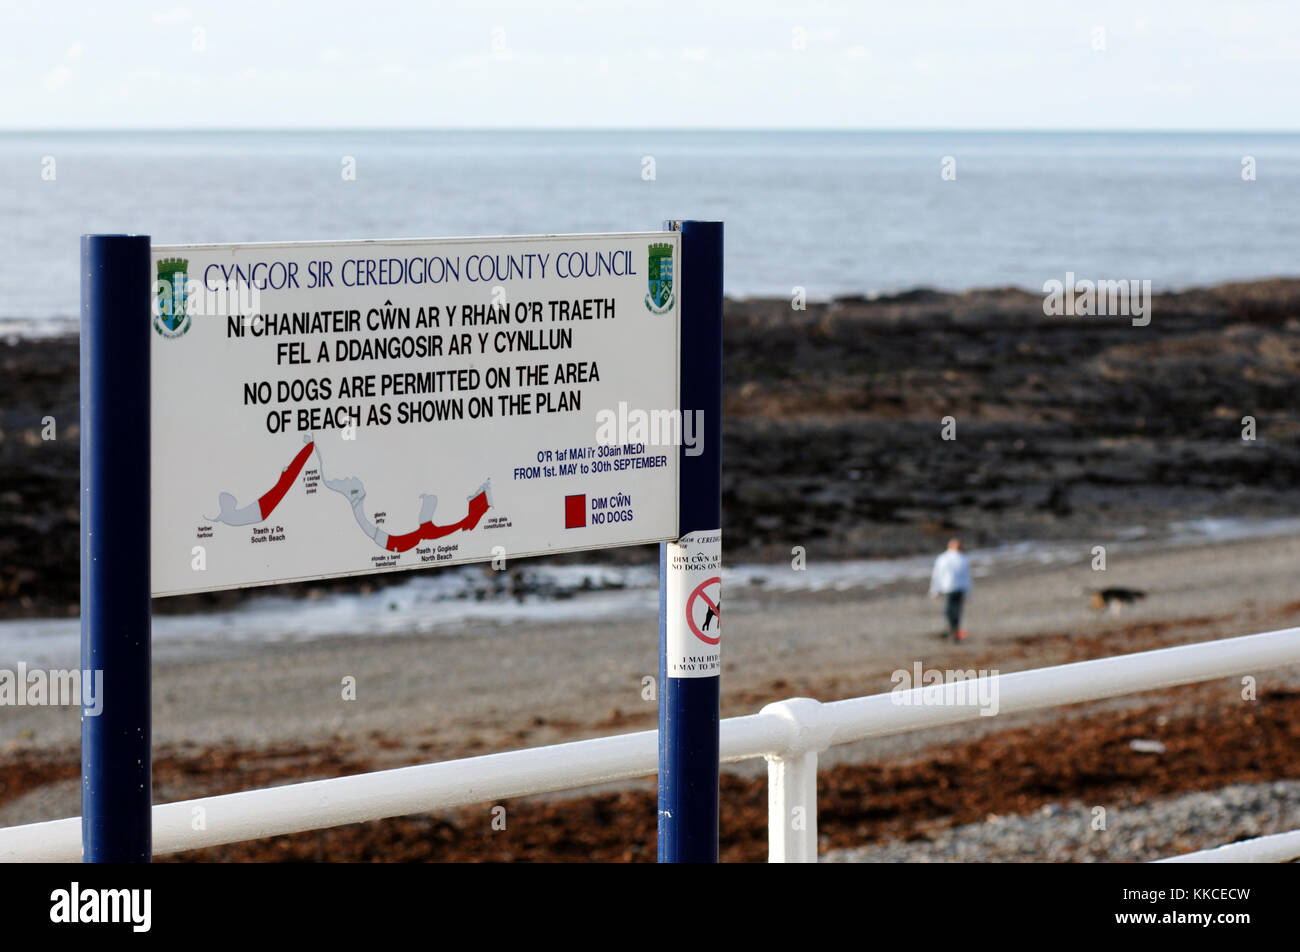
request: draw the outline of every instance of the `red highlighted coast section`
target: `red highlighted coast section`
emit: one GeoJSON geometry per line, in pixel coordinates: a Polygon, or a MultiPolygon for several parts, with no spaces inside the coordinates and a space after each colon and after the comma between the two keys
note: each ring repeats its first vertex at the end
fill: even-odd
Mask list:
{"type": "Polygon", "coordinates": [[[219,514],[209,520],[233,526],[252,525],[265,520],[279,504],[300,474],[315,445],[313,440],[308,440],[305,445],[283,471],[275,485],[255,502],[239,508],[236,498],[230,492],[219,493],[219,514]]]}
{"type": "Polygon", "coordinates": [[[457,531],[469,531],[475,528],[490,506],[486,491],[480,490],[468,502],[468,514],[459,522],[444,526],[435,525],[432,521],[422,523],[415,531],[399,535],[388,535],[385,549],[395,552],[405,552],[417,545],[422,541],[438,539],[457,531]]]}
{"type": "MultiPolygon", "coordinates": [[[[476,528],[492,504],[489,481],[485,481],[475,494],[468,497],[468,513],[457,522],[441,526],[432,521],[437,502],[436,496],[424,493],[415,531],[392,536],[374,524],[364,512],[365,488],[360,479],[354,476],[332,479],[325,476],[321,461],[321,477],[326,487],[345,497],[351,507],[356,521],[362,532],[381,548],[393,553],[404,553],[425,541],[439,539],[458,531],[470,531],[476,528]]],[[[233,495],[225,492],[219,495],[220,514],[212,519],[234,526],[252,525],[267,519],[282,501],[300,475],[314,451],[319,459],[319,448],[312,437],[307,437],[304,445],[283,471],[275,485],[255,502],[239,508],[233,495]]]]}
{"type": "Polygon", "coordinates": [[[314,450],[315,446],[314,442],[309,442],[298,453],[287,468],[283,470],[282,475],[273,488],[258,499],[261,519],[267,519],[284,497],[301,472],[307,460],[314,450]]]}
{"type": "MultiPolygon", "coordinates": [[[[375,525],[365,513],[366,490],[361,480],[354,476],[331,478],[325,475],[323,459],[321,464],[323,484],[348,500],[358,525],[364,534],[370,538],[381,548],[389,552],[404,553],[424,541],[438,539],[458,531],[469,531],[475,529],[492,504],[489,480],[484,482],[475,493],[468,498],[468,510],[465,517],[450,525],[438,525],[432,521],[439,498],[430,494],[421,494],[422,501],[415,531],[392,535],[375,525]]],[[[318,447],[317,454],[319,460],[321,454],[318,447]]]]}

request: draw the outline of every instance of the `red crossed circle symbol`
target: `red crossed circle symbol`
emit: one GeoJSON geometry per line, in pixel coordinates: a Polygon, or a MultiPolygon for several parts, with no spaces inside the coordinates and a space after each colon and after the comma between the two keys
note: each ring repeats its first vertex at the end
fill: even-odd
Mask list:
{"type": "Polygon", "coordinates": [[[721,612],[718,603],[720,599],[720,576],[714,576],[704,581],[692,591],[686,602],[686,619],[688,624],[695,636],[705,643],[711,645],[718,645],[720,641],[721,612]],[[707,609],[712,609],[718,621],[719,637],[711,637],[703,632],[695,622],[694,615],[697,599],[703,601],[707,607],[704,614],[707,618],[707,609]],[[710,598],[704,591],[709,585],[718,585],[718,597],[710,598]]]}

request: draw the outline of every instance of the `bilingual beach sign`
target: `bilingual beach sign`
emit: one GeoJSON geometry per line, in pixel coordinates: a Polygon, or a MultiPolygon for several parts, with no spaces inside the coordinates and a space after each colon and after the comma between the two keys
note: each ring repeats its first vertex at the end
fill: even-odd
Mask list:
{"type": "Polygon", "coordinates": [[[663,438],[680,437],[677,288],[673,279],[680,241],[675,233],[565,237],[153,247],[152,370],[152,592],[157,596],[661,541],[677,537],[678,451],[663,438]]]}
{"type": "Polygon", "coordinates": [[[721,611],[721,505],[722,223],[671,220],[657,233],[152,247],[148,236],[89,235],[82,238],[81,427],[82,668],[104,672],[104,711],[82,722],[82,852],[87,861],[148,861],[151,856],[151,597],[487,561],[499,569],[517,557],[660,542],[659,857],[663,862],[717,860],[721,611]]]}

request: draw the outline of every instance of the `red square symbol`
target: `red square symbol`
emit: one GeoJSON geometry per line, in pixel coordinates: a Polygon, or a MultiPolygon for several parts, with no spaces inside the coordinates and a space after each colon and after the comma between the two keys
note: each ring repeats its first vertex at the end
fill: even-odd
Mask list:
{"type": "Polygon", "coordinates": [[[565,528],[586,527],[586,494],[565,495],[565,528]]]}

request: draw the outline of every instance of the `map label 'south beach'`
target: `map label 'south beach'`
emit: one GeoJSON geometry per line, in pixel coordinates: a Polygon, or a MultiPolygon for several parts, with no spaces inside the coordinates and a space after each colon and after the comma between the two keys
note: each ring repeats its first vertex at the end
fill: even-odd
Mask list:
{"type": "Polygon", "coordinates": [[[152,592],[158,596],[212,590],[670,540],[677,532],[678,446],[655,441],[659,427],[611,444],[599,428],[599,413],[625,405],[654,418],[678,415],[679,235],[644,234],[155,247],[152,364],[152,592]]]}

